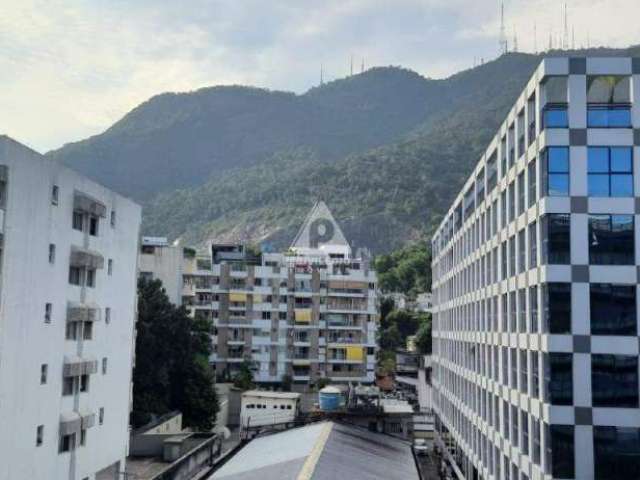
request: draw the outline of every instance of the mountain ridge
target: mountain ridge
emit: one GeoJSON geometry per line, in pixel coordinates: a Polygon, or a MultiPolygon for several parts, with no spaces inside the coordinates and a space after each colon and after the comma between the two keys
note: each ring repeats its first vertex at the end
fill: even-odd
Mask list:
{"type": "MultiPolygon", "coordinates": [[[[196,91],[185,103],[183,94],[164,94],[136,108],[110,129],[112,139],[102,137],[80,146],[81,157],[65,155],[65,149],[49,154],[66,163],[85,168],[87,175],[100,177],[108,186],[133,188],[144,205],[142,231],[198,245],[209,238],[269,243],[275,248],[285,247],[316,198],[324,198],[355,247],[368,246],[375,252],[385,252],[429,235],[444,213],[541,59],[540,55],[510,53],[442,80],[427,79],[410,70],[393,67],[378,68],[312,89],[301,95],[240,87],[210,87],[196,91]],[[123,157],[104,172],[94,166],[119,155],[123,157]],[[123,149],[112,146],[113,138],[125,145],[123,149]],[[143,169],[134,153],[143,153],[143,169]],[[140,184],[146,182],[153,186],[140,192],[140,184]],[[218,135],[212,142],[202,132],[218,135]],[[117,175],[119,183],[110,183],[109,176],[117,175]],[[130,161],[135,168],[134,175],[126,167],[130,161]],[[225,95],[235,99],[230,106],[225,95]],[[94,161],[81,164],[86,157],[94,161]],[[102,147],[108,152],[100,157],[102,147]]],[[[603,49],[586,52],[558,52],[562,56],[587,54],[618,55],[640,54],[638,47],[621,50],[603,49]]]]}

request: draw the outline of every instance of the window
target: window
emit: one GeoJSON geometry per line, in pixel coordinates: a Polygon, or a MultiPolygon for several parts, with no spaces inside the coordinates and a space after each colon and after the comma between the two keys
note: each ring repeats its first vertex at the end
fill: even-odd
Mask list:
{"type": "Polygon", "coordinates": [[[538,303],[537,286],[529,286],[530,321],[530,331],[533,333],[539,333],[538,307],[538,303]]]}
{"type": "Polygon", "coordinates": [[[107,361],[108,361],[106,357],[105,356],[102,360],[102,373],[103,375],[107,373],[107,361]]]}
{"type": "Polygon", "coordinates": [[[509,222],[513,221],[515,217],[516,206],[515,205],[515,182],[512,182],[508,187],[508,206],[509,222]]]}
{"type": "Polygon", "coordinates": [[[112,259],[108,259],[107,267],[107,271],[108,275],[112,275],[113,271],[113,261],[112,259]]]}
{"type": "Polygon", "coordinates": [[[538,260],[537,257],[537,224],[534,220],[528,227],[529,237],[529,268],[532,269],[537,267],[538,260]]]}
{"type": "Polygon", "coordinates": [[[526,290],[521,288],[518,292],[518,305],[519,327],[519,333],[527,333],[527,321],[526,298],[526,290]]]}
{"type": "Polygon", "coordinates": [[[115,210],[111,210],[110,217],[110,223],[111,227],[115,227],[116,223],[116,212],[115,210]]]}
{"type": "Polygon", "coordinates": [[[54,205],[58,205],[59,197],[59,188],[57,185],[53,185],[52,187],[51,196],[51,203],[54,205]]]}
{"type": "Polygon", "coordinates": [[[593,432],[595,480],[611,480],[640,478],[640,428],[605,426],[594,426],[593,432]]]}
{"type": "Polygon", "coordinates": [[[78,323],[76,322],[67,322],[65,332],[65,338],[68,340],[75,340],[77,339],[78,327],[78,323]]]}
{"type": "Polygon", "coordinates": [[[553,478],[562,479],[569,479],[575,477],[574,469],[575,470],[574,425],[550,425],[551,449],[551,458],[552,474],[553,478]]]}
{"type": "Polygon", "coordinates": [[[633,182],[632,151],[631,147],[588,147],[588,192],[589,196],[600,197],[629,197],[633,196],[633,182]]]}
{"type": "Polygon", "coordinates": [[[532,431],[533,435],[532,442],[532,460],[536,465],[540,465],[541,455],[541,438],[540,425],[539,420],[532,416],[532,431]]]}
{"type": "Polygon", "coordinates": [[[569,147],[549,147],[543,152],[543,157],[545,161],[546,175],[546,194],[549,196],[569,196],[569,190],[570,181],[569,170],[569,147]]]}
{"type": "Polygon", "coordinates": [[[587,126],[590,128],[626,128],[631,126],[630,99],[630,77],[626,76],[604,75],[587,76],[587,126]]]}
{"type": "Polygon", "coordinates": [[[591,335],[637,335],[636,307],[636,285],[615,285],[590,283],[590,311],[591,335]]]}
{"type": "Polygon", "coordinates": [[[519,439],[518,422],[519,418],[518,417],[518,408],[515,406],[511,406],[511,425],[512,429],[511,436],[511,441],[513,445],[517,447],[519,439]]]}
{"type": "Polygon", "coordinates": [[[573,385],[572,362],[572,353],[559,353],[555,352],[548,354],[549,363],[548,388],[548,396],[549,402],[553,405],[572,405],[573,401],[573,385]]]}
{"type": "Polygon", "coordinates": [[[543,128],[568,128],[568,110],[566,104],[549,104],[543,110],[543,128]]]}
{"type": "Polygon", "coordinates": [[[83,222],[84,216],[82,212],[80,211],[75,210],[73,213],[73,218],[72,225],[73,229],[81,231],[83,230],[83,222]]]}
{"type": "Polygon", "coordinates": [[[41,367],[41,374],[40,381],[41,385],[43,385],[47,383],[48,367],[48,365],[46,364],[42,364],[41,367]]]}
{"type": "Polygon", "coordinates": [[[525,180],[524,171],[518,175],[517,181],[518,193],[518,204],[517,209],[518,215],[521,215],[524,211],[526,203],[525,202],[525,180]]]}
{"type": "Polygon", "coordinates": [[[537,193],[536,170],[536,160],[534,159],[528,166],[528,206],[531,207],[537,200],[537,193]]]}
{"type": "Polygon", "coordinates": [[[99,218],[95,216],[90,216],[89,221],[89,231],[90,235],[94,236],[98,236],[99,218]]]}
{"type": "Polygon", "coordinates": [[[75,449],[76,435],[75,433],[71,433],[73,434],[63,435],[60,439],[59,452],[62,453],[71,451],[75,449]]]}
{"type": "Polygon", "coordinates": [[[71,266],[69,269],[69,282],[70,284],[80,286],[81,284],[82,271],[79,267],[75,267],[71,266]]]}
{"type": "Polygon", "coordinates": [[[50,303],[45,303],[45,308],[44,323],[49,324],[51,323],[52,319],[52,304],[50,303]]]}
{"type": "Polygon", "coordinates": [[[92,288],[95,287],[95,283],[96,271],[95,269],[89,269],[85,270],[86,277],[86,281],[85,285],[92,288]]]}
{"type": "Polygon", "coordinates": [[[75,386],[74,377],[64,377],[63,382],[63,396],[66,396],[73,395],[75,390],[75,386]]]}
{"type": "Polygon", "coordinates": [[[80,375],[80,384],[79,391],[82,392],[88,392],[89,390],[89,375],[80,375]]]}
{"type": "Polygon", "coordinates": [[[542,128],[568,128],[567,102],[567,92],[568,94],[567,84],[568,76],[548,76],[543,81],[541,85],[541,89],[543,93],[544,104],[542,114],[542,128]]]}
{"type": "MultiPolygon", "coordinates": [[[[517,353],[517,349],[511,347],[510,352],[510,364],[511,368],[510,383],[510,387],[515,390],[519,389],[518,388],[518,376],[517,353]]],[[[514,420],[514,423],[517,423],[517,416],[514,420]]]]}
{"type": "Polygon", "coordinates": [[[108,324],[110,323],[111,319],[111,309],[110,307],[106,307],[105,310],[105,323],[108,324]]]}
{"type": "Polygon", "coordinates": [[[531,370],[531,395],[534,399],[539,397],[539,364],[538,366],[539,357],[538,352],[530,352],[531,370]]]}
{"type": "Polygon", "coordinates": [[[37,425],[36,442],[36,446],[42,446],[43,442],[44,432],[44,425],[39,425],[38,427],[37,425]]]}
{"type": "Polygon", "coordinates": [[[54,264],[55,262],[55,258],[56,248],[55,244],[49,244],[48,260],[50,264],[54,264]]]}
{"type": "Polygon", "coordinates": [[[83,339],[86,340],[91,340],[92,338],[93,326],[93,322],[83,322],[83,339]]]}
{"type": "Polygon", "coordinates": [[[604,354],[591,354],[592,370],[592,403],[594,407],[638,408],[638,356],[604,354]]]}
{"type": "Polygon", "coordinates": [[[104,407],[101,407],[99,410],[99,423],[101,426],[104,422],[104,407]]]}
{"type": "Polygon", "coordinates": [[[543,248],[544,260],[546,264],[570,264],[570,214],[550,214],[543,217],[543,248]]]}
{"type": "MultiPolygon", "coordinates": [[[[82,446],[86,445],[86,429],[84,428],[82,428],[80,432],[80,445],[82,446]]],[[[87,478],[88,480],[88,477],[84,477],[87,478]]]]}
{"type": "Polygon", "coordinates": [[[520,382],[520,391],[525,394],[528,392],[528,377],[527,354],[527,350],[520,350],[520,375],[521,373],[520,382]]]}
{"type": "Polygon", "coordinates": [[[589,260],[590,264],[601,265],[630,265],[634,264],[634,222],[633,215],[589,215],[589,260]]]}
{"type": "Polygon", "coordinates": [[[523,229],[518,232],[518,272],[521,273],[526,271],[526,247],[525,243],[526,229],[523,229]]]}
{"type": "Polygon", "coordinates": [[[545,330],[552,334],[566,334],[571,333],[571,283],[548,283],[543,287],[546,293],[544,301],[545,309],[545,330]]]}

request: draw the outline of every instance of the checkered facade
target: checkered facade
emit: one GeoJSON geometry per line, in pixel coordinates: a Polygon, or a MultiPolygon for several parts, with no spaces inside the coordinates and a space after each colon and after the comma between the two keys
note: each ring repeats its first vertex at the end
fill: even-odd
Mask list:
{"type": "Polygon", "coordinates": [[[433,237],[433,386],[438,438],[458,467],[458,477],[514,480],[639,478],[640,410],[637,399],[640,338],[637,326],[638,286],[640,279],[640,170],[640,71],[640,58],[546,58],[541,62],[433,237]],[[631,156],[631,167],[602,173],[590,156],[611,151],[631,156]],[[597,294],[612,290],[624,292],[624,315],[614,294],[596,305],[597,294]],[[559,148],[567,163],[549,161],[550,148],[559,148]],[[611,95],[597,105],[589,100],[606,90],[611,85],[611,95]],[[616,327],[617,318],[628,323],[626,330],[616,327]],[[611,301],[611,318],[602,312],[611,301]],[[613,252],[600,254],[605,243],[613,252]],[[617,457],[623,443],[629,450],[617,457]]]}

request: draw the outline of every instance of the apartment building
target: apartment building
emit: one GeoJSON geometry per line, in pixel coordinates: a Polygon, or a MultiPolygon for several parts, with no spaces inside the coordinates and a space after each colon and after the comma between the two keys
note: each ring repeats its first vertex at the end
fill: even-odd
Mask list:
{"type": "Polygon", "coordinates": [[[4,136],[0,138],[0,480],[41,479],[71,480],[116,479],[127,455],[135,315],[137,249],[141,211],[138,205],[4,136]]]}
{"type": "Polygon", "coordinates": [[[250,362],[257,383],[279,383],[288,377],[296,384],[306,385],[327,377],[333,382],[373,382],[375,378],[376,335],[378,320],[376,275],[365,258],[355,258],[339,226],[324,202],[317,202],[287,252],[254,254],[241,245],[212,243],[204,255],[197,255],[193,249],[171,246],[161,239],[143,239],[140,261],[140,276],[161,279],[171,300],[186,306],[193,317],[210,319],[214,327],[212,338],[214,350],[211,360],[220,379],[233,378],[244,362],[250,362]]]}
{"type": "Polygon", "coordinates": [[[555,479],[598,480],[640,478],[640,447],[638,291],[640,276],[640,174],[640,79],[640,58],[546,58],[541,62],[475,168],[432,239],[434,312],[433,367],[434,407],[439,438],[454,463],[458,478],[524,480],[555,479]]]}

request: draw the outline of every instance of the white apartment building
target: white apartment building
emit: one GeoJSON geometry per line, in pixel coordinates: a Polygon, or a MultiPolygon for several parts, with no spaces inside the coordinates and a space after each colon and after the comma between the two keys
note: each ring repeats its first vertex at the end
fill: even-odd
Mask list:
{"type": "Polygon", "coordinates": [[[36,479],[51,480],[117,479],[127,456],[136,299],[136,263],[141,210],[138,205],[4,136],[0,136],[0,480],[36,479]]]}
{"type": "Polygon", "coordinates": [[[199,256],[192,249],[170,246],[160,239],[144,239],[139,261],[141,276],[161,279],[170,299],[187,307],[192,316],[211,320],[214,326],[212,338],[214,350],[211,360],[220,379],[232,378],[244,362],[250,362],[257,383],[278,383],[288,376],[296,384],[306,385],[324,377],[334,382],[373,382],[375,378],[376,333],[378,324],[377,280],[366,259],[352,257],[351,249],[338,225],[325,204],[319,201],[313,208],[288,251],[284,253],[263,253],[259,258],[246,251],[244,246],[212,244],[205,255],[199,256]]]}
{"type": "Polygon", "coordinates": [[[640,443],[638,289],[640,274],[640,130],[640,58],[545,58],[537,68],[433,237],[433,380],[436,423],[441,445],[450,453],[458,478],[518,480],[564,479],[599,480],[640,478],[640,443]]]}

